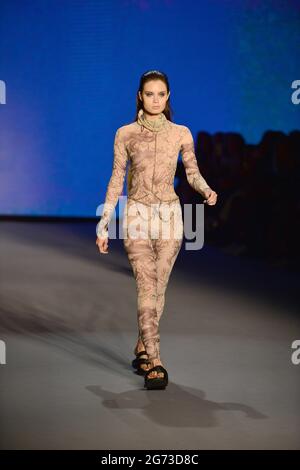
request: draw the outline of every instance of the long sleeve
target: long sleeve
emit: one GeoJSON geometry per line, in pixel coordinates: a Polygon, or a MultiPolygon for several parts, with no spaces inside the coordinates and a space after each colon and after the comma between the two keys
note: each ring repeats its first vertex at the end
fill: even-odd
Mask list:
{"type": "Polygon", "coordinates": [[[115,135],[114,144],[114,156],[112,174],[109,181],[106,193],[101,220],[97,225],[97,236],[105,239],[108,235],[108,226],[117,203],[118,199],[122,192],[128,157],[124,139],[119,127],[115,135]]]}
{"type": "Polygon", "coordinates": [[[203,190],[207,188],[210,189],[208,184],[200,172],[195,154],[195,151],[193,137],[188,127],[182,126],[184,130],[183,131],[180,150],[188,182],[193,189],[199,193],[203,195],[203,190]]]}

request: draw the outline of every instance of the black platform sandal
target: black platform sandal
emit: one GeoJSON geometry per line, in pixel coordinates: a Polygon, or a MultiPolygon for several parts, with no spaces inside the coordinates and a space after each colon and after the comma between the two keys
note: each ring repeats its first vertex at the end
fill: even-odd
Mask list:
{"type": "Polygon", "coordinates": [[[159,389],[165,389],[168,384],[168,373],[166,369],[162,366],[158,365],[146,371],[145,376],[144,388],[147,388],[148,390],[159,389]],[[163,372],[164,376],[160,377],[156,376],[156,377],[149,378],[149,375],[152,371],[163,372]]]}
{"type": "Polygon", "coordinates": [[[147,370],[140,366],[144,364],[146,364],[147,365],[151,363],[148,358],[146,351],[140,351],[142,352],[138,353],[136,359],[133,360],[132,363],[133,368],[135,368],[138,375],[144,375],[146,371],[147,370]],[[147,356],[147,358],[145,358],[139,357],[143,355],[147,356]]]}
{"type": "Polygon", "coordinates": [[[141,361],[147,358],[141,358],[141,356],[146,356],[148,357],[147,353],[145,352],[147,351],[140,351],[140,352],[136,354],[136,358],[131,362],[132,367],[135,369],[137,368],[140,362],[141,361]]]}
{"type": "Polygon", "coordinates": [[[136,369],[136,373],[139,375],[145,375],[145,373],[149,370],[147,369],[143,369],[145,368],[141,367],[143,364],[147,364],[145,365],[151,364],[151,361],[147,359],[141,359],[140,358],[139,363],[136,369]]]}

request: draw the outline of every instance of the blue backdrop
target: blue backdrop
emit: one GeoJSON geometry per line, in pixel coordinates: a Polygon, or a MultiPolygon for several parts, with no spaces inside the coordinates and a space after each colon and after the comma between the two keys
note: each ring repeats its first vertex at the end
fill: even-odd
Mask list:
{"type": "Polygon", "coordinates": [[[210,0],[205,1],[183,0],[0,0],[0,78],[1,82],[0,133],[0,214],[11,214],[94,216],[98,205],[103,202],[112,167],[112,151],[114,134],[118,127],[133,120],[135,113],[135,96],[140,75],[146,70],[154,68],[163,69],[169,76],[171,88],[171,103],[174,110],[174,121],[189,126],[194,136],[198,130],[241,132],[248,143],[257,143],[266,129],[289,131],[299,127],[299,108],[291,102],[291,82],[299,78],[299,60],[300,2],[287,0],[241,1],[210,0]]]}

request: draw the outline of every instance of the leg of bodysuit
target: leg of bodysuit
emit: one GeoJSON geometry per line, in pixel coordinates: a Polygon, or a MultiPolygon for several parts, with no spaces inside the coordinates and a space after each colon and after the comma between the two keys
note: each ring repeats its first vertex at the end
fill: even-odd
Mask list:
{"type": "Polygon", "coordinates": [[[132,267],[136,283],[137,292],[139,337],[142,341],[150,360],[155,359],[160,359],[160,351],[159,344],[160,340],[159,329],[159,321],[163,311],[165,300],[165,294],[170,274],[181,246],[183,233],[182,214],[179,206],[172,217],[164,221],[159,219],[158,215],[152,219],[159,228],[158,235],[156,238],[136,239],[128,237],[124,239],[124,245],[127,252],[129,261],[132,267]],[[168,231],[164,232],[171,235],[166,239],[163,239],[163,227],[168,231]],[[175,239],[174,236],[175,232],[177,234],[175,239]]]}
{"type": "Polygon", "coordinates": [[[137,296],[137,308],[138,324],[140,336],[150,360],[155,359],[159,359],[159,350],[158,343],[160,339],[158,328],[157,314],[156,309],[157,287],[157,279],[156,256],[153,250],[152,244],[150,239],[142,240],[144,239],[124,239],[124,243],[128,256],[129,261],[132,267],[136,282],[137,296]]]}
{"type": "Polygon", "coordinates": [[[157,257],[156,256],[157,278],[157,298],[156,303],[157,319],[159,324],[164,308],[165,302],[165,295],[170,275],[183,241],[183,227],[182,212],[179,201],[176,205],[176,209],[169,219],[160,221],[161,225],[160,236],[156,241],[155,239],[154,247],[157,257]],[[164,240],[162,236],[163,231],[163,226],[169,231],[170,237],[164,240]]]}
{"type": "Polygon", "coordinates": [[[156,263],[157,267],[157,297],[156,304],[157,318],[158,322],[159,322],[163,312],[165,303],[165,295],[170,275],[181,246],[181,240],[173,240],[169,241],[165,240],[157,240],[156,245],[157,259],[156,263]]]}
{"type": "MultiPolygon", "coordinates": [[[[157,325],[159,325],[159,322],[164,310],[165,300],[165,295],[170,275],[180,249],[183,240],[163,240],[159,239],[159,240],[154,241],[154,249],[156,256],[155,262],[156,262],[157,283],[156,286],[156,317],[157,325]]],[[[139,328],[138,340],[143,341],[141,333],[139,328]]]]}

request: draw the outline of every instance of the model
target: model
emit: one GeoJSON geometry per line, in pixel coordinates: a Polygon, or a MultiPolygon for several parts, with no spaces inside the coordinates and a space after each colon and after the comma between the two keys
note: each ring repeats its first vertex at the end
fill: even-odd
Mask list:
{"type": "Polygon", "coordinates": [[[124,210],[123,225],[124,246],[135,277],[137,292],[137,315],[139,335],[134,352],[136,357],[132,364],[144,378],[144,387],[148,389],[164,389],[168,383],[168,374],[160,359],[160,345],[159,322],[164,308],[166,287],[183,239],[183,226],[182,211],[179,198],[174,189],[174,178],[180,151],[188,182],[194,190],[200,193],[208,205],[215,205],[218,196],[209,186],[199,171],[194,149],[193,137],[188,127],[172,122],[171,117],[169,80],[166,74],[157,70],[151,70],[141,76],[136,99],[137,108],[135,121],[117,129],[115,136],[113,170],[107,189],[101,220],[97,225],[97,236],[96,243],[101,254],[108,254],[108,226],[119,197],[122,193],[127,166],[129,162],[128,185],[128,192],[124,210]]]}

